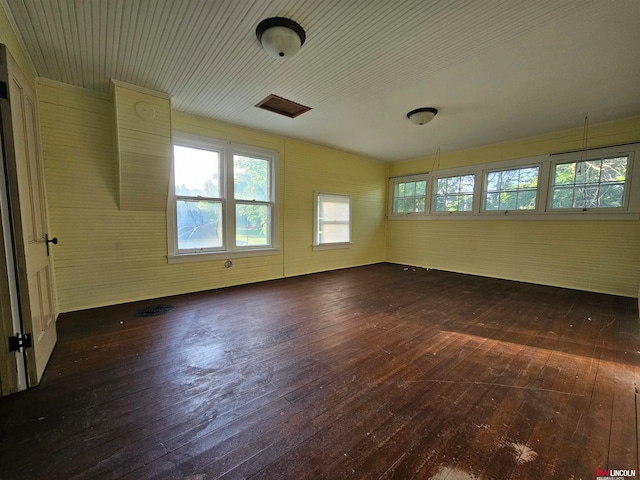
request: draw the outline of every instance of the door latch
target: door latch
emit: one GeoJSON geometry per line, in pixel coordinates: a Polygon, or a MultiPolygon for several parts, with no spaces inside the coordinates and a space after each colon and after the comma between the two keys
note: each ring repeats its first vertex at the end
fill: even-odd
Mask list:
{"type": "Polygon", "coordinates": [[[49,243],[56,245],[58,244],[58,240],[57,237],[55,237],[51,239],[49,239],[48,234],[45,234],[46,246],[47,256],[50,256],[49,243]]]}

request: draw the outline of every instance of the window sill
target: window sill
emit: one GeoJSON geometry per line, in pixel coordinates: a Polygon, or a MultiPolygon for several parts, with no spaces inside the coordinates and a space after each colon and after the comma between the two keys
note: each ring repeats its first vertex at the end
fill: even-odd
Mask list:
{"type": "Polygon", "coordinates": [[[197,253],[185,253],[168,255],[167,258],[168,264],[173,264],[228,259],[276,255],[280,253],[280,248],[265,248],[263,249],[242,250],[230,251],[209,252],[197,253]]]}
{"type": "Polygon", "coordinates": [[[422,214],[390,215],[386,218],[393,221],[398,220],[408,220],[412,221],[429,220],[520,220],[547,221],[594,220],[600,221],[607,220],[640,220],[640,213],[636,212],[609,212],[595,211],[591,210],[586,212],[521,212],[511,211],[507,212],[483,213],[454,212],[450,215],[444,214],[422,214]]]}
{"type": "Polygon", "coordinates": [[[313,245],[312,247],[314,252],[315,251],[332,250],[337,249],[341,249],[350,248],[352,244],[351,242],[345,242],[343,243],[335,243],[329,244],[313,245]]]}

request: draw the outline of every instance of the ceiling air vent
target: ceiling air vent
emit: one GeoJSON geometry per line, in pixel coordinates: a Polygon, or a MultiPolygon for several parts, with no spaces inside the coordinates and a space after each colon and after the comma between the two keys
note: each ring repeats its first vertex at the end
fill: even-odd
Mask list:
{"type": "Polygon", "coordinates": [[[279,114],[286,116],[290,118],[294,118],[312,109],[311,108],[278,96],[273,94],[271,94],[256,105],[256,107],[260,108],[279,114]]]}

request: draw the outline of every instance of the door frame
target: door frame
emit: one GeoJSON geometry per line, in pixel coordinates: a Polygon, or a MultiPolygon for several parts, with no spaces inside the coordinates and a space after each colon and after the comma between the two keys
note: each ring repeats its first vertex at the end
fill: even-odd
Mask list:
{"type": "MultiPolygon", "coordinates": [[[[4,135],[2,115],[0,113],[0,337],[0,357],[2,362],[0,370],[0,395],[5,395],[28,389],[28,377],[26,351],[10,352],[7,339],[8,337],[24,333],[20,311],[20,302],[19,289],[15,259],[16,255],[13,237],[13,230],[11,218],[10,199],[8,191],[4,135]]],[[[3,95],[0,99],[0,112],[4,111],[6,107],[3,95]]]]}

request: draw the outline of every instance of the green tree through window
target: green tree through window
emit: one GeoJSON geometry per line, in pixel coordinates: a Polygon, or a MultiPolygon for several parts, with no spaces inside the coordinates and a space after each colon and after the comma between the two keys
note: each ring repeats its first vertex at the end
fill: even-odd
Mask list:
{"type": "Polygon", "coordinates": [[[582,161],[563,162],[555,165],[553,177],[551,208],[557,209],[615,208],[624,206],[624,200],[629,158],[627,155],[618,157],[597,159],[582,161]]]}

